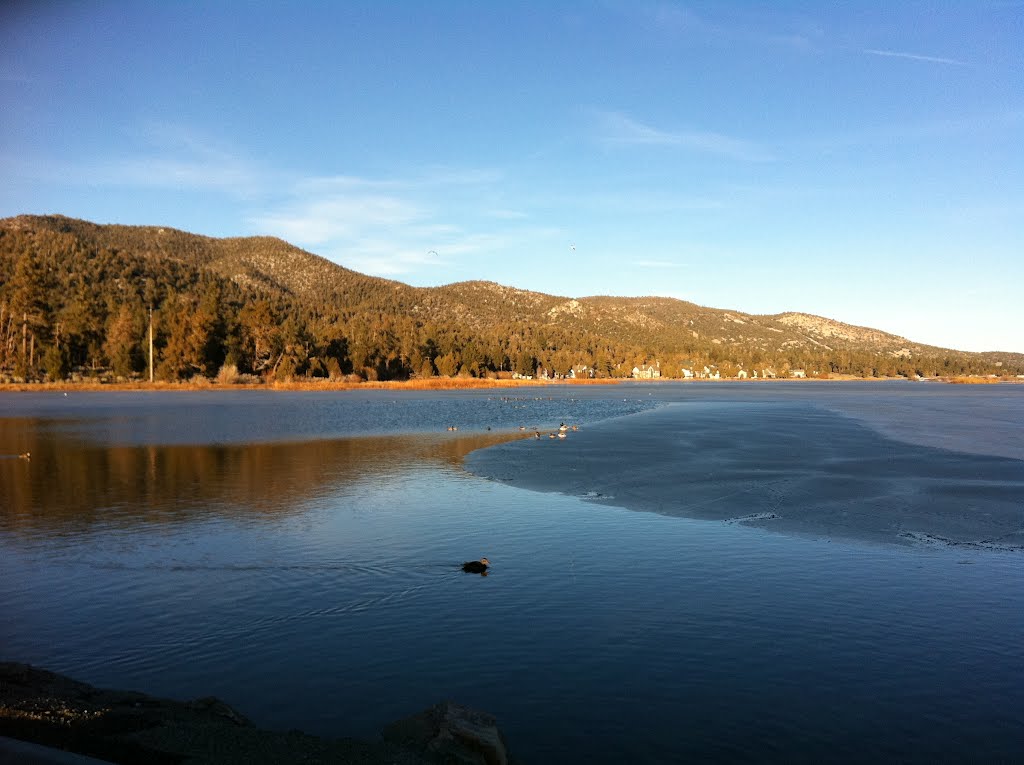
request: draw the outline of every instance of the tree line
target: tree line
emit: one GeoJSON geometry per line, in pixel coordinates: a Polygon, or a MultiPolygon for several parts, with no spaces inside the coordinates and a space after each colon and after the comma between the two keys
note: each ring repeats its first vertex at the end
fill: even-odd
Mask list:
{"type": "Polygon", "coordinates": [[[580,327],[497,318],[483,325],[418,317],[396,306],[386,290],[365,289],[301,300],[283,288],[234,281],[189,259],[99,244],[62,231],[0,229],[0,374],[6,380],[57,381],[81,377],[128,380],[149,378],[151,330],[153,377],[168,382],[203,377],[248,375],[265,381],[310,378],[408,379],[412,377],[534,375],[541,369],[552,375],[580,374],[597,377],[629,377],[634,366],[658,360],[664,377],[680,377],[682,368],[716,367],[727,378],[741,369],[771,368],[783,376],[789,368],[805,368],[808,374],[850,374],[864,376],[963,375],[1024,371],[997,367],[972,354],[952,353],[896,358],[864,351],[813,351],[797,349],[776,353],[687,339],[670,348],[618,341],[580,327]]]}

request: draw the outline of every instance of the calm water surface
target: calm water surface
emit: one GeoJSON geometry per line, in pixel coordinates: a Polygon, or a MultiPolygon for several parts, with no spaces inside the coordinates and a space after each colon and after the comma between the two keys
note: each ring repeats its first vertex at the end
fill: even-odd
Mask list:
{"type": "Polygon", "coordinates": [[[33,460],[0,459],[0,658],[34,663],[97,684],[183,698],[217,694],[263,726],[373,738],[384,724],[447,697],[496,713],[515,753],[527,762],[830,761],[1022,761],[1024,749],[1024,551],[878,544],[782,534],[733,524],[640,512],[555,493],[536,493],[471,476],[461,466],[467,452],[519,437],[519,425],[549,429],[566,420],[586,427],[672,401],[794,403],[872,424],[895,451],[912,441],[1013,459],[1024,423],[1024,388],[955,392],[951,386],[635,386],[547,389],[540,399],[520,392],[284,394],[279,393],[0,395],[0,455],[32,450],[33,460]],[[484,554],[494,566],[488,577],[463,575],[456,564],[484,554]]]}

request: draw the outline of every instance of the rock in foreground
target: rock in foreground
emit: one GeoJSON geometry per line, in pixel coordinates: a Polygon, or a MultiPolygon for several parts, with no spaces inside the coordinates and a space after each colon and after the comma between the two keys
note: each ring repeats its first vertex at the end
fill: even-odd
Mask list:
{"type": "Polygon", "coordinates": [[[399,731],[433,731],[432,737],[421,747],[421,739],[411,735],[392,735],[379,742],[321,738],[294,731],[284,733],[259,729],[222,701],[211,697],[188,702],[162,699],[135,692],[99,689],[67,677],[24,664],[0,662],[0,735],[50,746],[118,763],[154,765],[218,765],[315,763],[421,765],[444,763],[508,763],[502,737],[490,715],[445,703],[387,727],[399,731]],[[438,719],[437,725],[416,722],[438,719]]]}
{"type": "Polygon", "coordinates": [[[384,740],[415,750],[433,761],[454,765],[509,765],[510,761],[504,739],[493,716],[483,712],[445,701],[416,715],[393,723],[385,728],[383,734],[384,740]]]}

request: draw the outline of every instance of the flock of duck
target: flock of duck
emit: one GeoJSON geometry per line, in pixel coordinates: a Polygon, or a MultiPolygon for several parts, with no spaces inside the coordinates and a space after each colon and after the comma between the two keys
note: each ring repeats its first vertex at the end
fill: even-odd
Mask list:
{"type": "MultiPolygon", "coordinates": [[[[566,425],[563,421],[556,431],[547,433],[549,439],[553,439],[558,438],[562,439],[566,438],[569,431],[579,431],[579,425],[566,425]]],[[[539,429],[534,428],[533,437],[540,440],[543,437],[539,429]]],[[[449,425],[446,430],[451,432],[460,430],[457,425],[449,425]]],[[[519,431],[527,431],[527,426],[519,426],[519,431]]],[[[487,430],[490,431],[491,429],[488,425],[487,430]]]]}
{"type": "MultiPolygon", "coordinates": [[[[552,439],[557,438],[563,439],[567,437],[567,431],[578,431],[578,425],[567,426],[565,423],[561,423],[557,431],[548,433],[548,438],[552,439]]],[[[541,439],[542,437],[540,431],[535,429],[533,434],[535,439],[541,439]]],[[[521,426],[519,430],[525,430],[525,426],[521,426]]]]}
{"type": "MultiPolygon", "coordinates": [[[[563,439],[567,437],[568,431],[578,431],[578,425],[573,425],[569,426],[562,422],[556,431],[547,434],[549,439],[559,438],[563,439]]],[[[539,430],[535,429],[533,435],[535,439],[541,439],[542,435],[539,430]]],[[[526,430],[526,426],[520,426],[519,430],[523,431],[526,430]]]]}
{"type": "MultiPolygon", "coordinates": [[[[578,431],[579,427],[576,425],[569,426],[564,423],[561,423],[556,431],[547,433],[549,439],[559,438],[566,439],[568,431],[578,431]]],[[[534,429],[533,436],[536,439],[542,439],[542,434],[538,429],[534,429]]],[[[526,426],[520,426],[518,430],[523,431],[527,430],[526,426]]]]}

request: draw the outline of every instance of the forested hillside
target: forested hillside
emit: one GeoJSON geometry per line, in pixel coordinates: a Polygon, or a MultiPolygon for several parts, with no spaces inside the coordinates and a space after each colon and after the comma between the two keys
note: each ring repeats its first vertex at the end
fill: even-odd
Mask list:
{"type": "Polygon", "coordinates": [[[743,370],[786,376],[797,368],[812,376],[841,373],[865,376],[995,374],[1024,374],[1022,354],[971,354],[919,345],[900,337],[803,314],[756,316],[664,298],[587,297],[574,299],[529,292],[486,282],[469,282],[424,289],[357,273],[270,237],[215,239],[165,228],[100,225],[58,216],[21,216],[0,221],[0,375],[7,380],[59,380],[74,376],[130,379],[148,376],[148,331],[152,314],[155,377],[166,380],[239,373],[280,380],[310,377],[393,379],[438,375],[567,374],[571,371],[601,377],[628,377],[635,366],[657,363],[663,376],[681,377],[683,368],[734,377],[743,370]]]}

